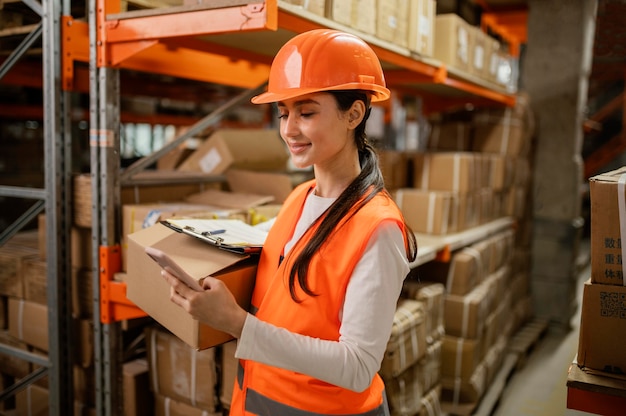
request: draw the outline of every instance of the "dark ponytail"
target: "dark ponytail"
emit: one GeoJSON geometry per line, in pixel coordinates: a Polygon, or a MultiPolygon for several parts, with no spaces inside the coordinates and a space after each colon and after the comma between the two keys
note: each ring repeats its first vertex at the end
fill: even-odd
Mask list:
{"type": "MultiPolygon", "coordinates": [[[[387,192],[384,187],[384,180],[378,162],[378,156],[376,150],[367,140],[365,129],[371,110],[369,98],[366,93],[358,90],[347,90],[343,91],[328,91],[336,100],[340,111],[348,111],[355,101],[363,101],[367,109],[364,118],[355,130],[355,139],[359,155],[361,170],[360,174],[354,179],[328,209],[326,214],[321,216],[317,221],[321,221],[318,230],[310,240],[296,259],[289,275],[289,286],[291,297],[297,302],[302,301],[296,296],[295,284],[296,278],[299,285],[305,293],[311,296],[317,295],[308,287],[307,274],[309,265],[312,257],[319,249],[326,239],[344,217],[355,213],[378,193],[387,192]],[[350,213],[353,206],[357,206],[355,210],[350,213]]],[[[416,258],[417,246],[415,235],[405,222],[404,231],[407,241],[407,259],[411,262],[416,258]]]]}

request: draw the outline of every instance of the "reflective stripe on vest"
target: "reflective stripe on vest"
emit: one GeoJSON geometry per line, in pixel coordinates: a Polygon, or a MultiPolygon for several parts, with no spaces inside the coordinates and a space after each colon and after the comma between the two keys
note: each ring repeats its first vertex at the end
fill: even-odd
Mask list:
{"type": "MultiPolygon", "coordinates": [[[[270,399],[251,389],[248,388],[246,398],[246,411],[247,411],[259,416],[322,416],[326,414],[307,411],[294,408],[270,399]]],[[[383,390],[383,401],[381,405],[375,409],[363,413],[355,414],[346,414],[341,416],[390,416],[385,392],[383,390]]]]}

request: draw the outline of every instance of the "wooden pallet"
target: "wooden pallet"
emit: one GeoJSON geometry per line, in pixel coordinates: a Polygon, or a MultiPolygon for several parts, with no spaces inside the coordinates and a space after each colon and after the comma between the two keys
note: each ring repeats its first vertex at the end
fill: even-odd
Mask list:
{"type": "Polygon", "coordinates": [[[481,399],[480,403],[472,413],[475,416],[484,416],[491,415],[497,406],[499,401],[506,386],[515,372],[523,368],[532,352],[546,334],[548,329],[548,321],[535,319],[530,321],[514,334],[510,340],[507,346],[500,369],[490,384],[489,387],[481,399]]]}

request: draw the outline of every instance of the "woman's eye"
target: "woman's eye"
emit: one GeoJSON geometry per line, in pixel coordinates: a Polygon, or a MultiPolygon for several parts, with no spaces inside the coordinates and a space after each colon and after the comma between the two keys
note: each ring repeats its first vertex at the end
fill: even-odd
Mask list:
{"type": "Polygon", "coordinates": [[[279,114],[278,117],[278,119],[283,119],[289,116],[287,115],[289,114],[279,114]]]}

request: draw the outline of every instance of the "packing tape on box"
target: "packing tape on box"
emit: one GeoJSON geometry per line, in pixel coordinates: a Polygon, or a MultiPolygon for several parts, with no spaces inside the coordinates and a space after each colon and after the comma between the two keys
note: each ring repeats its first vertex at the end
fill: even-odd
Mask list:
{"type": "Polygon", "coordinates": [[[196,397],[197,383],[197,350],[190,347],[191,355],[190,371],[191,377],[190,384],[190,400],[193,406],[197,407],[196,397]]]}
{"type": "Polygon", "coordinates": [[[156,332],[153,328],[150,332],[150,342],[151,346],[150,351],[151,363],[150,361],[151,368],[155,371],[151,371],[152,377],[153,392],[158,394],[160,392],[159,387],[157,375],[157,369],[156,344],[157,340],[156,339],[156,332]]]}
{"type": "Polygon", "coordinates": [[[460,175],[460,170],[461,158],[459,154],[455,154],[454,156],[453,167],[453,191],[458,193],[459,189],[460,175]]]}
{"type": "MultiPolygon", "coordinates": [[[[417,332],[416,327],[410,327],[408,331],[410,336],[411,346],[411,350],[413,361],[415,361],[415,358],[419,356],[419,344],[417,336],[417,332]]],[[[406,352],[403,346],[405,339],[406,331],[401,332],[399,337],[400,351],[400,366],[403,370],[408,366],[407,363],[408,361],[406,352]]],[[[401,307],[399,307],[395,313],[399,313],[410,322],[416,317],[410,312],[401,307]]]]}
{"type": "Polygon", "coordinates": [[[626,174],[622,174],[619,178],[618,183],[618,203],[619,211],[620,233],[621,246],[622,258],[622,265],[623,285],[626,286],[626,268],[624,264],[624,259],[626,259],[626,246],[625,242],[626,232],[626,199],[625,195],[626,183],[626,174]]]}
{"type": "Polygon", "coordinates": [[[432,234],[434,226],[434,220],[436,204],[436,194],[431,192],[430,194],[429,192],[428,212],[427,217],[427,233],[432,234]]]}
{"type": "Polygon", "coordinates": [[[510,137],[511,115],[511,108],[506,108],[503,119],[502,124],[503,125],[502,134],[501,147],[500,152],[504,155],[508,154],[509,142],[510,137]]]}
{"type": "Polygon", "coordinates": [[[23,299],[19,299],[18,304],[18,335],[19,339],[23,341],[24,340],[23,329],[23,318],[24,312],[23,314],[24,306],[24,301],[23,299]]]}
{"type": "Polygon", "coordinates": [[[430,164],[430,156],[431,155],[428,154],[424,155],[422,171],[421,185],[421,189],[425,189],[425,190],[429,189],[430,164]]]}

